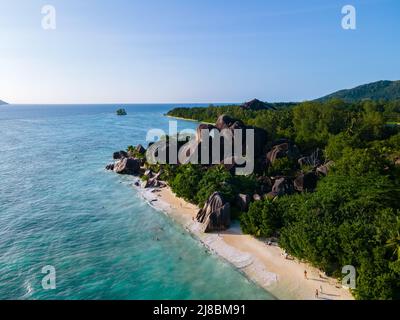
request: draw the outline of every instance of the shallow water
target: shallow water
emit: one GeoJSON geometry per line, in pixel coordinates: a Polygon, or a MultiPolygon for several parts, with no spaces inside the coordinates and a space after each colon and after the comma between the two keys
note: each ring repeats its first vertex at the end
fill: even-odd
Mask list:
{"type": "MultiPolygon", "coordinates": [[[[113,151],[140,143],[145,144],[146,131],[152,128],[161,128],[167,131],[169,119],[162,115],[174,105],[134,105],[124,106],[128,113],[126,117],[118,117],[113,113],[119,106],[102,105],[60,106],[11,106],[0,106],[0,299],[272,299],[271,295],[249,281],[229,264],[210,254],[180,226],[161,213],[148,206],[131,186],[133,179],[104,171],[104,166],[110,162],[113,151]],[[51,265],[56,269],[56,290],[46,290],[42,288],[42,266],[51,265]]],[[[179,129],[195,128],[196,123],[178,120],[179,129]]]]}

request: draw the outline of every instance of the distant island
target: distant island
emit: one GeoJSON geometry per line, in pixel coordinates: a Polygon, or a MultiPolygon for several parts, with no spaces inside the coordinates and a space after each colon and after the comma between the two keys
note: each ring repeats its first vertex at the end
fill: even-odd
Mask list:
{"type": "Polygon", "coordinates": [[[116,113],[118,116],[122,116],[127,115],[127,113],[125,109],[121,108],[117,110],[116,113]]]}
{"type": "Polygon", "coordinates": [[[9,104],[4,101],[0,100],[0,105],[6,105],[9,104]]]}

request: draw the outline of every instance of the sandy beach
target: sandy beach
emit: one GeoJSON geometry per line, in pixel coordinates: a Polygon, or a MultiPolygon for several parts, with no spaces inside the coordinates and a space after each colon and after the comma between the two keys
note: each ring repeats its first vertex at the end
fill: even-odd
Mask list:
{"type": "Polygon", "coordinates": [[[327,277],[318,270],[307,264],[300,262],[295,259],[285,259],[283,250],[276,245],[270,245],[249,235],[245,235],[241,232],[239,223],[234,223],[231,228],[223,232],[205,234],[200,231],[200,224],[194,220],[199,208],[175,196],[170,188],[156,189],[144,189],[138,188],[141,195],[152,207],[165,213],[177,222],[183,225],[187,231],[191,233],[197,238],[211,251],[226,260],[247,276],[250,280],[256,283],[281,300],[354,300],[348,288],[342,288],[341,284],[335,279],[327,277]],[[320,291],[318,297],[315,296],[316,290],[320,291]],[[305,269],[307,273],[307,280],[304,274],[305,269]]]}
{"type": "Polygon", "coordinates": [[[192,119],[185,118],[181,117],[178,117],[166,115],[166,117],[173,119],[185,121],[200,123],[206,124],[215,125],[215,123],[200,121],[192,119]]]}

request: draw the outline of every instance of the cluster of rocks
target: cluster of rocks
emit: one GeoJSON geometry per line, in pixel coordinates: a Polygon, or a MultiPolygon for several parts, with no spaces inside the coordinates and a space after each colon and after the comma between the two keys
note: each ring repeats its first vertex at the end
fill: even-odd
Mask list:
{"type": "Polygon", "coordinates": [[[254,130],[254,148],[255,164],[256,170],[260,170],[263,164],[262,161],[263,156],[267,143],[267,132],[262,129],[250,126],[246,126],[242,121],[232,118],[227,115],[221,115],[217,120],[215,125],[207,124],[200,124],[197,129],[195,139],[190,140],[190,141],[179,148],[179,158],[182,164],[192,162],[202,163],[202,144],[207,142],[209,152],[208,157],[208,164],[215,163],[215,158],[217,158],[219,164],[223,164],[228,170],[232,170],[243,165],[238,165],[239,161],[236,157],[231,155],[233,150],[224,150],[228,147],[232,148],[235,143],[235,130],[240,129],[242,130],[241,140],[242,144],[242,153],[247,155],[246,129],[250,129],[254,130]],[[212,141],[214,139],[212,133],[215,129],[219,133],[221,138],[220,142],[219,159],[213,154],[212,141]],[[209,141],[203,141],[204,137],[202,134],[202,130],[207,130],[211,133],[209,137],[209,141]],[[232,141],[229,146],[225,145],[225,141],[232,141]],[[225,151],[232,156],[225,158],[225,151]],[[193,158],[197,155],[197,159],[193,158]]]}
{"type": "Polygon", "coordinates": [[[144,179],[141,185],[142,188],[162,188],[167,186],[165,182],[159,179],[162,173],[162,171],[158,172],[159,173],[154,173],[150,170],[146,170],[143,176],[144,179]]]}
{"type": "MultiPolygon", "coordinates": [[[[245,129],[254,129],[255,147],[255,171],[260,173],[270,166],[274,165],[278,159],[287,158],[299,167],[296,176],[271,176],[262,175],[258,177],[259,187],[253,194],[237,194],[234,205],[243,212],[248,211],[251,202],[266,199],[273,199],[277,197],[298,192],[312,192],[316,187],[318,179],[322,176],[326,176],[333,162],[322,163],[323,155],[319,149],[308,155],[302,156],[297,146],[288,139],[282,139],[271,143],[268,139],[267,133],[263,129],[247,126],[241,121],[222,114],[214,125],[208,124],[200,124],[197,129],[195,139],[191,139],[186,143],[179,144],[178,149],[180,165],[194,160],[194,149],[201,150],[203,139],[202,130],[219,130],[221,138],[226,136],[234,142],[234,129],[243,129],[242,144],[242,150],[246,152],[246,144],[245,129]]],[[[162,172],[154,173],[144,167],[146,156],[156,155],[160,151],[156,143],[149,145],[147,154],[145,149],[141,144],[126,151],[118,151],[113,154],[114,163],[108,165],[105,169],[112,170],[119,174],[131,174],[136,175],[140,174],[143,180],[141,184],[142,188],[161,188],[166,186],[165,182],[160,179],[162,172]]],[[[229,227],[231,216],[231,206],[219,192],[214,192],[209,198],[202,209],[198,213],[196,219],[201,223],[204,232],[221,231],[229,227]]],[[[220,162],[229,170],[238,167],[234,158],[224,159],[224,139],[221,139],[220,153],[221,157],[220,162]]],[[[258,101],[250,101],[249,109],[261,107],[258,101]]],[[[209,148],[209,166],[212,162],[212,148],[209,148]]],[[[169,143],[163,145],[168,156],[169,143]]],[[[206,142],[211,146],[213,137],[209,137],[210,141],[206,142]]],[[[202,152],[197,152],[198,158],[202,152]]],[[[202,163],[200,157],[197,163],[202,163]]]]}
{"type": "MultiPolygon", "coordinates": [[[[248,211],[251,201],[259,201],[263,199],[271,199],[288,194],[292,194],[296,192],[312,192],[316,187],[318,180],[321,176],[326,176],[333,162],[323,163],[323,153],[318,149],[306,156],[302,156],[298,147],[288,139],[283,139],[273,142],[268,146],[266,133],[261,131],[256,131],[255,137],[256,143],[256,163],[261,164],[263,169],[273,165],[277,159],[287,158],[298,164],[299,169],[308,167],[306,171],[299,170],[297,175],[293,177],[280,176],[276,177],[260,176],[258,179],[260,186],[259,193],[249,194],[237,194],[235,201],[235,205],[243,212],[248,211]]],[[[230,218],[230,204],[225,202],[221,193],[213,193],[204,206],[199,212],[197,216],[197,221],[203,224],[204,232],[225,230],[229,226],[230,218]]],[[[218,118],[215,126],[208,124],[200,124],[197,129],[196,139],[196,143],[201,144],[202,140],[201,133],[201,129],[216,129],[221,131],[225,129],[224,134],[228,134],[235,129],[243,129],[248,128],[240,121],[223,115],[218,118]]],[[[225,164],[226,159],[222,159],[221,162],[228,170],[234,168],[236,164],[225,164]]]]}
{"type": "Polygon", "coordinates": [[[108,170],[111,170],[118,174],[139,174],[140,170],[140,162],[138,159],[130,157],[127,152],[123,151],[118,151],[120,152],[115,152],[113,155],[113,159],[116,160],[114,163],[109,164],[105,167],[107,171],[108,170]]]}
{"type": "MultiPolygon", "coordinates": [[[[106,170],[111,170],[118,174],[136,175],[140,175],[143,180],[141,187],[146,188],[161,188],[166,187],[166,183],[160,179],[162,173],[162,169],[160,172],[156,173],[150,170],[146,170],[145,165],[145,158],[146,150],[143,146],[139,144],[134,148],[127,152],[122,150],[113,153],[113,159],[116,161],[106,166],[106,170]]],[[[140,185],[138,182],[137,185],[140,185]]]]}

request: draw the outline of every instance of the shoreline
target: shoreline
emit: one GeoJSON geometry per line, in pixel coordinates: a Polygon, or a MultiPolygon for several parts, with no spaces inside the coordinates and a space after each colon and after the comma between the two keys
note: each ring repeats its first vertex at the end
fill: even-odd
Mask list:
{"type": "Polygon", "coordinates": [[[235,222],[228,230],[217,233],[201,233],[200,228],[201,224],[194,220],[199,208],[174,195],[170,187],[144,189],[133,184],[140,196],[153,208],[164,213],[182,226],[214,254],[228,262],[251,281],[261,287],[279,300],[354,300],[349,290],[341,287],[340,283],[335,279],[323,276],[319,270],[307,264],[294,259],[284,259],[283,250],[276,245],[269,246],[264,242],[252,236],[243,234],[240,229],[239,223],[235,222]],[[322,292],[317,299],[314,292],[322,286],[322,292]],[[304,269],[308,274],[308,280],[304,276],[304,269]]]}
{"type": "Polygon", "coordinates": [[[180,120],[186,121],[195,122],[203,124],[206,124],[215,125],[215,123],[200,121],[194,119],[190,119],[186,118],[173,116],[167,115],[165,114],[164,116],[168,118],[180,120]]]}

